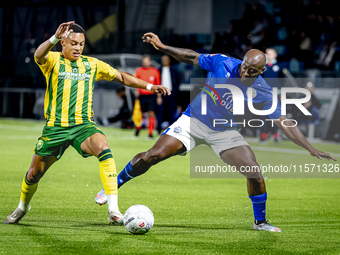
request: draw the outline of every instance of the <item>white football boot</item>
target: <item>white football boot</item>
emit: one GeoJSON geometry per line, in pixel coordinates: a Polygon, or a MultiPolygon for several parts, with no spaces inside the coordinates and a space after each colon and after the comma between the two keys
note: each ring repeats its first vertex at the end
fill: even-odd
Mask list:
{"type": "Polygon", "coordinates": [[[26,214],[30,209],[30,205],[29,208],[27,212],[25,212],[21,209],[20,208],[16,208],[11,214],[7,216],[4,222],[4,224],[17,224],[26,214]]]}
{"type": "Polygon", "coordinates": [[[109,212],[108,215],[108,220],[110,224],[113,223],[111,224],[118,225],[123,225],[124,216],[118,211],[119,212],[109,212]]]}
{"type": "Polygon", "coordinates": [[[260,230],[274,232],[282,232],[282,230],[281,229],[274,226],[270,224],[266,221],[264,221],[264,222],[260,224],[256,224],[254,221],[254,224],[253,229],[256,230],[260,230]]]}
{"type": "Polygon", "coordinates": [[[106,204],[107,202],[107,197],[105,193],[105,190],[103,189],[101,190],[96,194],[95,198],[95,202],[101,206],[102,205],[106,204]]]}

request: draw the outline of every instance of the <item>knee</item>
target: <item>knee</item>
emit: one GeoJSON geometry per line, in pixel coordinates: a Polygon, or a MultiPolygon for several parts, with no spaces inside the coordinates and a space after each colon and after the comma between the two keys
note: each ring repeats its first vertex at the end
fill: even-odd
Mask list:
{"type": "Polygon", "coordinates": [[[99,154],[106,150],[110,149],[107,141],[105,136],[101,135],[97,135],[93,141],[93,149],[99,154]]]}
{"type": "Polygon", "coordinates": [[[262,182],[263,180],[263,178],[261,172],[260,166],[255,162],[248,162],[250,163],[246,164],[242,167],[241,168],[240,172],[244,174],[245,175],[247,179],[251,179],[253,181],[258,182],[262,182]]]}
{"type": "Polygon", "coordinates": [[[27,174],[27,180],[30,182],[37,182],[41,179],[45,172],[45,169],[41,168],[43,167],[35,166],[31,166],[28,171],[27,174]]]}
{"type": "Polygon", "coordinates": [[[260,167],[256,161],[255,160],[247,159],[249,160],[244,160],[240,163],[239,161],[237,164],[233,164],[236,162],[232,162],[232,164],[234,166],[238,169],[241,174],[246,175],[244,176],[248,179],[255,179],[260,181],[262,178],[263,180],[260,167]]]}
{"type": "Polygon", "coordinates": [[[96,155],[97,154],[98,155],[104,151],[110,149],[107,143],[102,143],[98,146],[97,151],[96,155]]]}

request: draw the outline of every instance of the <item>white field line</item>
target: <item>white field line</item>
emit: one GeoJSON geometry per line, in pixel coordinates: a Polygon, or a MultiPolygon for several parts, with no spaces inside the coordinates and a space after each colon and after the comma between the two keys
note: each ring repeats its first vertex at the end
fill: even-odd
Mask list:
{"type": "MultiPolygon", "coordinates": [[[[307,151],[301,150],[287,149],[281,148],[269,147],[251,146],[252,149],[256,151],[260,151],[277,152],[291,154],[296,154],[309,155],[311,154],[307,151]]],[[[329,153],[334,157],[340,157],[340,155],[339,153],[327,152],[329,153]]]]}
{"type": "Polygon", "coordinates": [[[30,132],[35,131],[42,132],[43,128],[43,124],[41,127],[33,126],[32,127],[28,126],[20,126],[10,125],[6,125],[0,124],[0,131],[3,130],[13,130],[24,131],[28,131],[30,132]]]}
{"type": "MultiPolygon", "coordinates": [[[[42,131],[44,126],[35,126],[37,127],[24,126],[6,125],[0,124],[0,135],[0,139],[38,139],[42,131]],[[20,131],[34,132],[38,132],[37,136],[32,137],[34,136],[26,135],[2,135],[2,131],[1,130],[20,131]]],[[[109,139],[113,138],[116,140],[138,140],[153,141],[146,137],[136,137],[132,134],[128,136],[127,137],[125,132],[119,132],[119,131],[115,129],[116,130],[105,130],[104,132],[108,138],[109,139]]]]}
{"type": "MultiPolygon", "coordinates": [[[[13,130],[33,132],[42,132],[43,126],[39,127],[20,126],[10,125],[4,125],[0,124],[0,139],[4,140],[9,139],[34,139],[34,140],[38,139],[38,136],[22,135],[1,135],[1,130],[13,130]]],[[[279,152],[279,153],[294,154],[309,155],[309,152],[304,150],[300,150],[288,149],[273,147],[251,146],[252,149],[256,151],[279,152]]],[[[109,139],[122,140],[134,140],[157,141],[155,140],[151,140],[146,137],[136,137],[132,134],[126,137],[125,132],[117,132],[117,130],[112,130],[113,132],[108,131],[110,130],[105,130],[105,134],[107,135],[109,139]]],[[[340,157],[340,153],[330,152],[333,157],[340,157]]]]}
{"type": "Polygon", "coordinates": [[[0,135],[0,140],[20,140],[18,139],[23,140],[38,140],[39,136],[40,135],[35,136],[25,135],[0,135]]]}

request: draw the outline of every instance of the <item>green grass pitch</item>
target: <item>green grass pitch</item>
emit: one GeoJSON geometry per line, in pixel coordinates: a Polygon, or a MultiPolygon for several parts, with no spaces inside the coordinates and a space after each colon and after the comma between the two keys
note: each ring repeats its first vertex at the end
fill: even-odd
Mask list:
{"type": "MultiPolygon", "coordinates": [[[[61,159],[53,165],[40,182],[36,193],[31,202],[32,210],[16,225],[0,224],[0,254],[176,254],[340,254],[340,178],[307,179],[288,178],[284,179],[268,178],[266,182],[268,195],[267,208],[267,218],[272,224],[281,228],[283,232],[273,233],[252,230],[253,219],[252,206],[246,190],[246,180],[242,178],[216,179],[198,179],[190,178],[190,156],[172,158],[153,167],[144,175],[133,180],[122,187],[119,192],[119,204],[122,214],[130,206],[136,204],[144,204],[154,212],[155,224],[150,232],[142,236],[131,235],[124,227],[110,226],[107,221],[107,204],[101,207],[95,204],[94,196],[102,187],[99,174],[98,160],[94,157],[83,159],[71,146],[61,159]]],[[[43,122],[0,119],[0,220],[3,221],[7,215],[17,207],[19,200],[21,183],[30,163],[33,148],[42,130],[43,122]]],[[[140,139],[134,138],[133,131],[108,128],[102,128],[107,136],[119,172],[134,155],[151,147],[155,141],[146,139],[146,132],[142,131],[140,139]]],[[[308,155],[270,151],[254,150],[259,163],[284,164],[288,162],[307,163],[324,163],[308,155]]],[[[339,161],[339,144],[318,144],[314,145],[321,150],[335,153],[339,161]]],[[[260,145],[253,143],[257,146],[300,150],[293,142],[284,141],[279,145],[260,145]]]]}

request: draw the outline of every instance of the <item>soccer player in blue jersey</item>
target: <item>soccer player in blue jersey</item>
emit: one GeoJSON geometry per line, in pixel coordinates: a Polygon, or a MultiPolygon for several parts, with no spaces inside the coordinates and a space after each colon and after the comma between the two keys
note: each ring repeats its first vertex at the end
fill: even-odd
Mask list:
{"type": "MultiPolygon", "coordinates": [[[[216,89],[227,104],[214,108],[214,101],[210,98],[207,102],[207,109],[219,109],[205,115],[201,115],[201,95],[197,96],[178,120],[169,127],[158,140],[151,149],[136,155],[125,167],[118,176],[118,188],[129,180],[144,173],[152,166],[163,160],[176,155],[185,154],[203,141],[226,163],[234,167],[242,173],[242,167],[248,166],[252,169],[259,169],[254,153],[248,144],[237,130],[229,125],[213,125],[211,119],[226,119],[235,120],[232,109],[233,105],[232,97],[226,95],[229,90],[225,88],[216,88],[212,78],[227,80],[239,88],[247,98],[246,90],[251,87],[253,92],[252,97],[253,102],[261,104],[264,110],[269,109],[272,105],[271,87],[267,84],[261,76],[266,62],[266,55],[260,50],[249,50],[244,57],[243,61],[220,54],[201,54],[189,49],[182,49],[164,45],[154,33],[146,33],[143,37],[143,41],[152,44],[156,49],[174,57],[179,61],[203,68],[209,71],[207,83],[211,83],[204,88],[210,92],[216,89]]],[[[253,228],[259,230],[281,232],[280,228],[273,226],[265,220],[267,195],[264,180],[259,170],[251,172],[243,172],[247,179],[247,188],[249,197],[252,201],[255,220],[253,228]]],[[[281,114],[280,105],[270,116],[287,137],[295,143],[309,151],[311,155],[320,159],[324,158],[336,160],[330,154],[322,152],[312,147],[294,124],[281,114]],[[283,127],[282,120],[286,120],[283,127]]],[[[96,195],[96,202],[102,204],[106,202],[104,189],[96,195]]]]}

